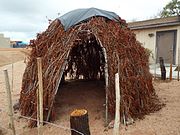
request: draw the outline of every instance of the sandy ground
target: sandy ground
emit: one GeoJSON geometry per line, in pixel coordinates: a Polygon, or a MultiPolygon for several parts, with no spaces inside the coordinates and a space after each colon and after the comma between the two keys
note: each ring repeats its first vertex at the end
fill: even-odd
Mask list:
{"type": "MultiPolygon", "coordinates": [[[[105,101],[105,95],[103,86],[103,82],[93,82],[77,81],[73,81],[67,83],[64,87],[60,88],[56,97],[55,108],[56,115],[56,119],[53,123],[57,124],[59,126],[46,125],[39,131],[44,135],[70,135],[69,126],[69,116],[73,109],[79,108],[83,108],[87,109],[89,114],[89,118],[90,130],[92,135],[112,135],[113,131],[112,129],[105,130],[104,125],[104,120],[105,108],[103,105],[105,101]]],[[[136,120],[132,125],[126,126],[121,125],[120,131],[121,135],[180,135],[180,82],[175,80],[170,82],[163,82],[157,81],[153,82],[157,93],[161,101],[167,105],[159,111],[148,115],[142,120],[136,120]]],[[[21,88],[21,81],[23,73],[25,68],[25,64],[22,60],[13,64],[13,73],[12,70],[12,65],[7,65],[0,68],[0,128],[3,132],[3,134],[9,135],[12,133],[8,128],[8,116],[6,111],[7,109],[7,102],[5,85],[4,78],[3,69],[8,69],[10,80],[10,84],[12,84],[12,75],[13,77],[13,89],[12,94],[13,100],[13,104],[17,102],[21,88]]],[[[35,128],[31,129],[27,127],[27,120],[15,116],[15,125],[16,131],[18,135],[37,135],[37,129],[35,128]]],[[[14,114],[20,114],[18,112],[14,114]]],[[[2,55],[1,51],[0,55],[2,55]]]]}
{"type": "Polygon", "coordinates": [[[27,55],[30,54],[30,49],[22,48],[0,48],[0,67],[5,65],[13,63],[19,61],[24,60],[27,55]]]}

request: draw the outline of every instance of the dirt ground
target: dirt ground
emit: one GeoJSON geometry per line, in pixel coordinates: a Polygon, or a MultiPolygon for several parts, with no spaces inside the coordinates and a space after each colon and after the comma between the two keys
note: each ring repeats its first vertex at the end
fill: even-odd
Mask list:
{"type": "Polygon", "coordinates": [[[30,49],[22,48],[0,48],[0,67],[5,65],[10,64],[15,62],[24,60],[26,55],[30,54],[30,49]]]}
{"type": "MultiPolygon", "coordinates": [[[[84,108],[88,110],[89,118],[90,130],[92,135],[112,135],[113,131],[112,129],[106,129],[104,126],[104,119],[105,109],[104,105],[105,99],[105,94],[103,86],[103,82],[72,81],[67,83],[64,87],[60,88],[56,97],[55,104],[56,119],[53,123],[58,125],[49,125],[47,124],[40,129],[41,134],[46,135],[70,135],[69,126],[69,116],[73,109],[80,108],[84,108]]],[[[159,97],[162,102],[167,105],[159,111],[148,115],[142,120],[136,120],[132,125],[126,126],[121,125],[120,130],[121,135],[180,135],[180,82],[175,80],[170,82],[165,82],[157,81],[153,82],[154,86],[159,97]]],[[[24,53],[16,51],[17,54],[12,53],[8,51],[0,52],[0,58],[1,58],[6,57],[6,61],[10,61],[13,54],[14,62],[19,61],[13,64],[13,73],[12,70],[12,65],[1,66],[0,69],[0,131],[4,132],[0,134],[11,135],[11,130],[8,129],[8,125],[7,102],[5,84],[4,78],[3,69],[8,69],[11,87],[13,86],[12,96],[13,100],[13,104],[16,103],[19,98],[21,87],[21,82],[23,73],[26,65],[24,62],[24,53]],[[23,54],[23,57],[18,58],[23,54]],[[17,56],[17,60],[15,57],[17,56]]],[[[19,113],[18,111],[15,116],[15,125],[16,131],[18,135],[34,135],[38,134],[37,128],[31,129],[27,127],[27,120],[24,119],[17,116],[19,113]]],[[[0,59],[0,64],[5,65],[3,61],[0,59]]]]}

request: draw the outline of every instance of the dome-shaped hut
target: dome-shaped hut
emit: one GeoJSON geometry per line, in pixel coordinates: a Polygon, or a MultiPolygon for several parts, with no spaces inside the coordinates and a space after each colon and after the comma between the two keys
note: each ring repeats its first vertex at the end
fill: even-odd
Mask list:
{"type": "MultiPolygon", "coordinates": [[[[42,59],[43,89],[44,93],[43,99],[44,107],[44,120],[51,120],[53,116],[53,110],[54,100],[60,84],[64,75],[68,74],[73,74],[74,78],[79,79],[80,75],[84,79],[105,79],[106,99],[106,103],[109,113],[114,117],[115,109],[115,73],[119,73],[121,96],[121,120],[127,120],[130,118],[138,118],[154,110],[154,105],[155,91],[152,84],[152,77],[149,72],[148,55],[145,50],[136,39],[135,35],[127,26],[126,22],[113,12],[106,11],[94,8],[90,8],[88,9],[80,9],[72,11],[51,22],[47,30],[37,35],[37,39],[31,42],[32,52],[29,58],[29,60],[23,76],[22,87],[20,98],[20,110],[22,115],[29,116],[36,119],[36,91],[38,88],[37,65],[36,57],[41,57],[42,59]]],[[[36,126],[32,122],[32,126],[36,126]]]]}

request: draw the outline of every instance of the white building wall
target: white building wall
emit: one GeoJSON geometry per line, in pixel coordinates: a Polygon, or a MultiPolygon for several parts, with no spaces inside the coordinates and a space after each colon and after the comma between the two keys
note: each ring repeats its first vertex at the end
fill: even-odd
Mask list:
{"type": "Polygon", "coordinates": [[[180,64],[180,26],[178,26],[177,35],[177,43],[176,56],[176,64],[180,64]]]}
{"type": "Polygon", "coordinates": [[[0,48],[10,48],[11,47],[10,44],[10,38],[5,38],[3,34],[0,34],[0,48]]]}
{"type": "MultiPolygon", "coordinates": [[[[178,53],[180,56],[180,26],[172,26],[170,27],[154,28],[148,29],[134,30],[134,32],[136,35],[137,40],[142,43],[142,46],[146,48],[147,48],[152,51],[154,58],[156,58],[155,54],[157,53],[155,53],[156,43],[156,32],[161,31],[176,30],[177,30],[177,34],[176,49],[176,64],[178,64],[178,53]],[[149,34],[153,34],[153,36],[149,36],[149,34]]],[[[151,57],[150,59],[150,63],[154,63],[154,61],[151,57]]]]}

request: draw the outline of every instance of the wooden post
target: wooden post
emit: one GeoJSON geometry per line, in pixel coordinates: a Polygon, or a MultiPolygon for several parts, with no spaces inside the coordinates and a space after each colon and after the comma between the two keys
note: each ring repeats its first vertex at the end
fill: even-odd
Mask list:
{"type": "Polygon", "coordinates": [[[117,72],[115,75],[115,86],[116,100],[116,104],[115,119],[114,126],[113,135],[120,135],[119,126],[120,128],[120,94],[119,79],[119,75],[117,72]]]}
{"type": "Polygon", "coordinates": [[[104,55],[105,61],[104,72],[105,70],[105,87],[106,91],[105,89],[106,93],[106,97],[105,108],[105,126],[108,126],[108,95],[109,81],[108,66],[108,61],[106,49],[104,48],[100,39],[95,35],[93,35],[97,38],[96,39],[101,47],[104,55]]]}
{"type": "Polygon", "coordinates": [[[104,55],[105,61],[105,65],[104,69],[105,73],[105,82],[106,88],[105,86],[106,96],[105,109],[105,126],[108,126],[108,67],[107,60],[107,56],[105,48],[102,48],[104,55]]]}
{"type": "Polygon", "coordinates": [[[70,118],[70,123],[71,129],[74,129],[72,130],[71,131],[71,135],[80,135],[78,134],[90,135],[89,125],[88,114],[87,110],[83,109],[78,109],[80,110],[75,110],[71,113],[70,118]]]}
{"type": "Polygon", "coordinates": [[[170,50],[171,54],[170,58],[171,62],[170,67],[170,71],[169,78],[171,82],[172,80],[172,70],[173,58],[173,48],[170,50]]]}
{"type": "Polygon", "coordinates": [[[180,64],[178,64],[178,72],[177,79],[179,82],[179,76],[180,68],[180,64]]]}
{"type": "Polygon", "coordinates": [[[4,70],[4,71],[6,86],[7,95],[8,109],[8,114],[10,118],[10,122],[9,125],[12,130],[13,134],[14,135],[16,135],[14,123],[13,113],[12,100],[10,87],[8,73],[7,69],[4,70]]]}
{"type": "Polygon", "coordinates": [[[12,62],[12,72],[11,85],[11,91],[13,91],[14,81],[13,74],[14,76],[14,66],[12,62]]]}
{"type": "Polygon", "coordinates": [[[160,66],[161,70],[161,80],[166,80],[166,70],[164,65],[164,61],[162,57],[159,57],[160,66]]]}
{"type": "Polygon", "coordinates": [[[179,82],[179,78],[180,66],[180,49],[178,49],[178,68],[177,79],[179,82]]]}
{"type": "Polygon", "coordinates": [[[36,89],[36,94],[37,98],[36,103],[37,101],[37,126],[39,129],[40,124],[39,117],[39,91],[40,90],[36,89]]]}
{"type": "Polygon", "coordinates": [[[41,58],[37,58],[37,62],[38,72],[38,79],[39,89],[37,93],[39,93],[36,95],[40,98],[38,98],[39,100],[38,104],[39,102],[39,112],[40,126],[43,126],[43,86],[42,71],[42,59],[41,58]]]}
{"type": "Polygon", "coordinates": [[[154,65],[154,80],[156,80],[156,69],[157,57],[157,46],[155,46],[155,55],[154,59],[155,57],[154,62],[155,60],[154,65]]]}
{"type": "Polygon", "coordinates": [[[172,62],[170,65],[170,73],[169,76],[171,82],[172,79],[172,62]]]}

